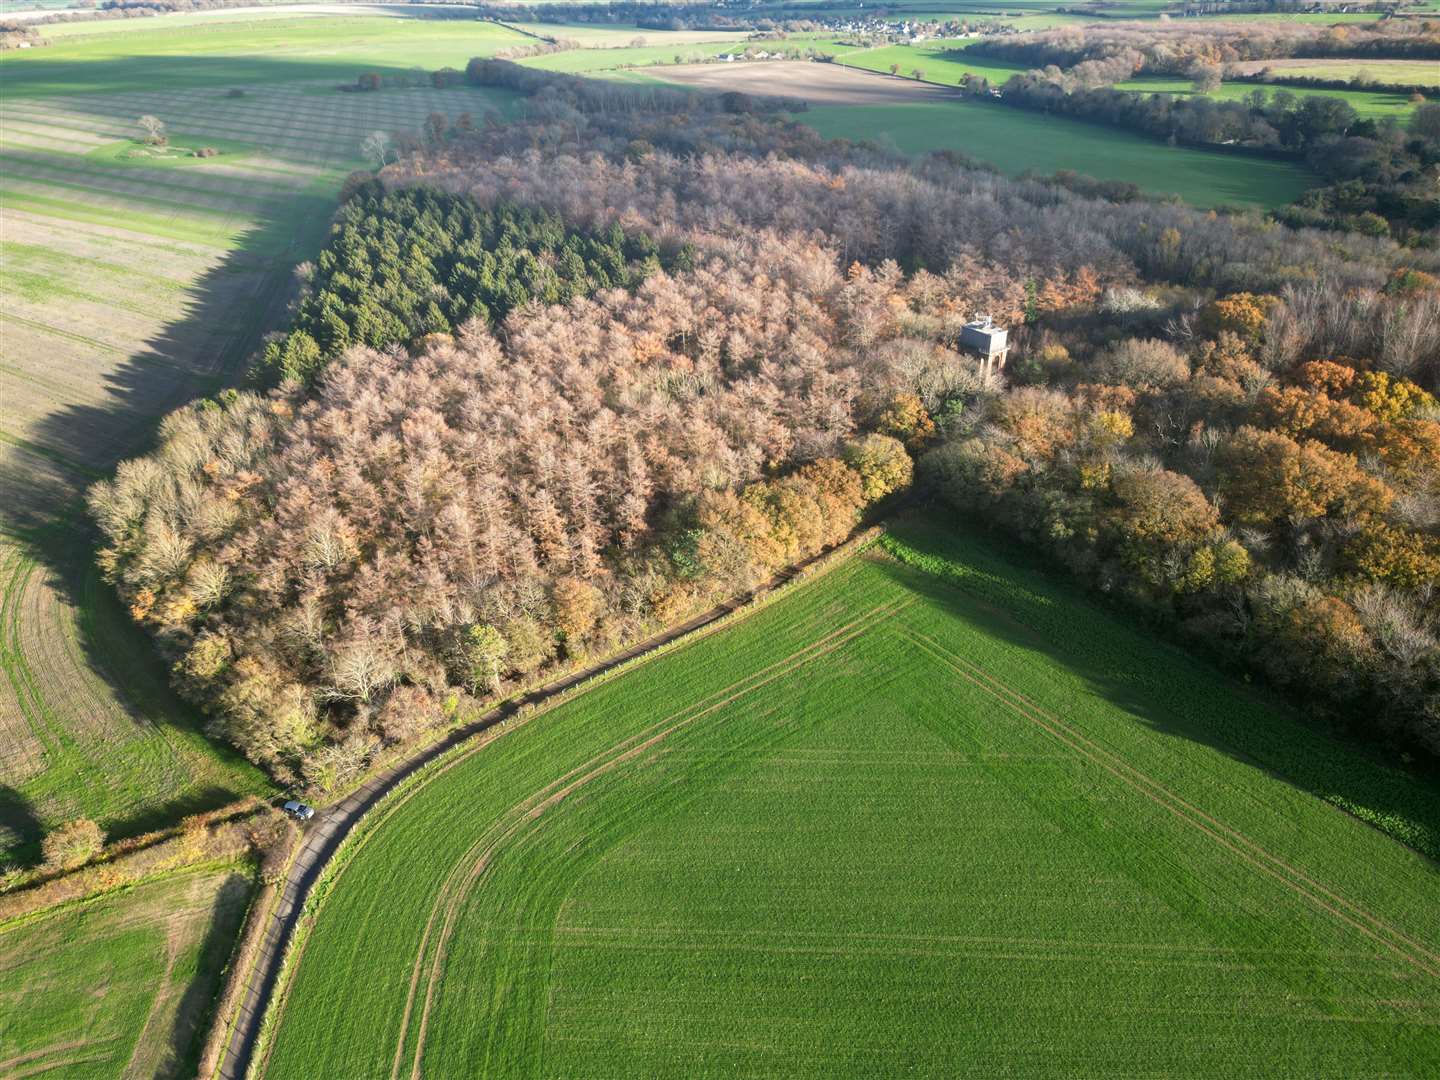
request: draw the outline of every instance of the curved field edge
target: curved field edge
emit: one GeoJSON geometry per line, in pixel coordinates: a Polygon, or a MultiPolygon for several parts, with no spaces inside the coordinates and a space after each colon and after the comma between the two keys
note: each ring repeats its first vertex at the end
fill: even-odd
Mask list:
{"type": "Polygon", "coordinates": [[[295,929],[284,946],[278,973],[247,1068],[247,1077],[261,1076],[273,1045],[275,1030],[283,1016],[289,990],[315,924],[335,884],[369,840],[408,799],[451,768],[486,747],[497,738],[651,662],[687,648],[762,611],[873,548],[882,540],[884,529],[877,527],[862,531],[837,548],[796,570],[792,577],[750,598],[729,612],[615,665],[599,665],[604,670],[488,725],[468,739],[449,748],[391,786],[382,797],[354,820],[304,896],[295,929]]]}
{"type": "Polygon", "coordinates": [[[999,557],[990,543],[972,534],[945,532],[932,523],[909,518],[892,526],[880,542],[886,552],[899,560],[938,577],[985,602],[1001,606],[1030,629],[1092,669],[1123,680],[1127,689],[1161,699],[1197,733],[1212,735],[1230,751],[1309,792],[1433,860],[1440,860],[1440,796],[1417,778],[1367,757],[1365,748],[1342,742],[1306,726],[1272,695],[1234,685],[1236,692],[1279,713],[1273,725],[1247,725],[1229,710],[1208,708],[1178,692],[1172,671],[1212,672],[1214,668],[1175,646],[1158,642],[1045,573],[999,557]],[[1057,598],[1095,613],[1078,636],[1073,615],[1057,606],[1057,598]],[[1159,649],[1165,653],[1166,666],[1147,664],[1142,657],[1159,649]]]}
{"type": "MultiPolygon", "coordinates": [[[[1288,983],[1300,979],[1294,991],[1303,995],[1321,973],[1312,967],[1309,975],[1294,967],[1289,959],[1272,960],[1262,956],[1267,950],[1257,947],[1257,942],[1264,943],[1272,929],[1266,921],[1271,911],[1266,902],[1274,895],[1284,898],[1288,904],[1296,905],[1304,919],[1318,926],[1318,931],[1324,938],[1326,948],[1310,959],[1313,964],[1321,966],[1333,962],[1336,957],[1351,957],[1361,955],[1356,950],[1357,944],[1380,953],[1387,963],[1394,963],[1395,957],[1401,960],[1402,975],[1413,980],[1417,971],[1423,974],[1432,969],[1434,961],[1426,958],[1431,953],[1414,943],[1431,939],[1429,931],[1416,931],[1415,925],[1433,922],[1433,915],[1415,912],[1414,891],[1407,891],[1406,884],[1419,887],[1419,896],[1433,890],[1428,868],[1411,853],[1364,829],[1344,815],[1332,812],[1289,783],[1278,782],[1252,771],[1252,763],[1247,762],[1238,769],[1233,762],[1227,764],[1227,754],[1216,755],[1214,746],[1198,745],[1193,741],[1176,743],[1147,732],[1142,716],[1127,709],[1118,709],[1114,718],[1096,724],[1104,733],[1098,736],[1110,749],[1093,752],[1095,732],[1089,730],[1089,736],[1078,741],[1092,747],[1092,751],[1080,751],[1083,758],[1098,761],[1102,769],[1111,769],[1104,763],[1107,753],[1111,759],[1120,758],[1117,768],[1136,772],[1123,758],[1126,749],[1144,750],[1136,757],[1157,776],[1195,798],[1196,784],[1203,788],[1202,797],[1222,796],[1230,799],[1227,816],[1238,816],[1247,822],[1251,834],[1270,847],[1299,861],[1287,862],[1270,854],[1252,840],[1207,816],[1185,800],[1167,793],[1151,779],[1139,774],[1139,781],[1133,782],[1121,776],[1122,781],[1135,790],[1131,800],[1145,816],[1164,822],[1190,848],[1202,849],[1197,857],[1205,860],[1202,870],[1215,873],[1216,883],[1203,873],[1190,884],[1182,872],[1176,881],[1168,856],[1159,859],[1158,866],[1149,866],[1149,887],[1170,898],[1171,903],[1195,904],[1197,897],[1188,892],[1194,884],[1204,881],[1206,889],[1215,888],[1222,900],[1234,907],[1222,907],[1218,912],[1210,910],[1203,904],[1189,915],[1224,936],[1234,933],[1227,919],[1233,919],[1244,925],[1258,922],[1258,940],[1255,933],[1245,940],[1249,954],[1245,959],[1256,961],[1265,969],[1265,979],[1288,983]],[[1396,872],[1392,880],[1386,880],[1386,871],[1377,868],[1374,882],[1367,877],[1370,861],[1373,856],[1375,868],[1384,867],[1396,872]],[[1247,802],[1257,795],[1261,797],[1259,815],[1247,802]],[[1319,882],[1332,882],[1339,880],[1339,894],[1319,882]],[[1233,886],[1235,895],[1225,895],[1223,885],[1233,886]],[[1387,921],[1399,911],[1400,924],[1387,921]],[[1333,950],[1342,943],[1346,951],[1337,953],[1333,950]],[[1180,824],[1169,820],[1167,814],[1175,815],[1180,824]],[[1251,785],[1258,790],[1254,793],[1246,789],[1251,785]],[[1337,841],[1333,854],[1328,847],[1337,841]],[[1308,835],[1312,829],[1317,836],[1308,835]],[[1320,880],[1310,877],[1315,873],[1320,880]]],[[[562,765],[570,764],[573,756],[584,757],[584,746],[570,754],[572,743],[579,746],[582,738],[591,742],[602,738],[601,729],[607,732],[605,745],[616,752],[616,760],[622,759],[631,740],[643,738],[644,732],[635,732],[667,708],[651,683],[628,685],[627,707],[638,700],[633,709],[642,713],[640,719],[630,715],[619,725],[614,723],[615,692],[602,696],[603,700],[589,699],[584,706],[589,715],[571,713],[559,728],[530,729],[522,743],[529,744],[531,757],[527,759],[516,744],[507,740],[501,757],[486,756],[482,762],[478,759],[469,761],[463,772],[450,775],[443,791],[434,788],[423,808],[418,803],[410,805],[417,813],[395,821],[400,831],[390,830],[386,840],[388,848],[377,849],[381,875],[373,880],[373,887],[358,896],[353,888],[346,893],[346,902],[332,918],[341,917],[341,924],[325,923],[327,958],[336,959],[334,950],[339,949],[339,957],[350,956],[349,963],[330,964],[319,983],[315,983],[314,964],[320,962],[320,957],[313,954],[304,960],[313,966],[307,969],[296,952],[290,956],[292,978],[287,981],[287,990],[294,991],[296,987],[295,976],[309,970],[311,974],[309,988],[303,991],[294,1016],[300,1019],[302,1028],[310,1028],[309,1036],[302,1035],[274,1064],[282,1075],[304,1075],[306,1069],[314,1070],[323,1064],[306,1056],[307,1037],[311,1045],[318,1032],[323,1034],[327,1048],[350,1044],[344,1034],[333,1030],[321,1014],[336,998],[339,985],[352,985],[358,971],[357,964],[367,965],[367,984],[375,990],[374,996],[387,995],[393,1000],[379,1008],[393,1021],[398,1015],[398,1007],[407,979],[400,976],[399,971],[411,972],[410,956],[415,955],[414,969],[418,982],[413,982],[410,994],[411,1005],[406,1008],[407,1020],[401,1022],[404,1039],[396,1048],[394,1075],[414,1074],[426,1045],[421,1034],[416,1034],[417,1025],[422,1033],[425,1025],[424,1015],[428,1010],[427,1002],[443,969],[443,944],[450,935],[450,926],[456,918],[465,918],[475,904],[494,903],[485,898],[495,889],[501,888],[493,882],[494,869],[488,866],[483,851],[483,834],[492,818],[484,812],[487,798],[497,806],[511,806],[509,810],[492,820],[500,823],[508,815],[514,820],[526,820],[530,799],[539,796],[528,796],[512,806],[510,801],[521,785],[530,784],[524,789],[543,795],[548,788],[542,785],[548,778],[553,788],[555,774],[573,775],[558,767],[542,777],[534,768],[534,755],[546,753],[545,740],[555,743],[559,734],[568,755],[562,765]],[[441,944],[430,947],[420,938],[418,954],[414,949],[415,942],[409,942],[411,931],[418,937],[421,923],[425,921],[424,909],[428,905],[431,912],[431,922],[437,929],[441,944]],[[458,863],[441,853],[464,843],[476,830],[482,834],[468,854],[462,852],[458,863]],[[383,925],[354,925],[354,916],[358,910],[364,919],[378,910],[383,917],[383,925]],[[506,777],[507,768],[525,766],[537,774],[527,778],[506,777]],[[471,865],[469,880],[458,891],[454,884],[465,878],[465,864],[478,851],[481,857],[471,865]],[[449,882],[432,892],[424,883],[434,877],[436,886],[448,867],[450,871],[449,882]],[[478,898],[473,902],[467,899],[477,875],[489,875],[474,896],[478,898]],[[417,921],[395,913],[396,906],[407,909],[418,904],[417,921]],[[455,830],[455,823],[470,820],[477,822],[473,831],[455,830]],[[413,927],[392,930],[387,936],[384,932],[387,925],[414,923],[413,927]],[[608,726],[603,715],[607,706],[612,709],[608,726]],[[497,783],[509,793],[491,791],[497,783]],[[452,838],[449,834],[458,831],[464,833],[464,837],[452,838]],[[410,943],[388,940],[398,935],[410,943]],[[646,706],[656,706],[646,719],[646,706]],[[373,937],[369,931],[380,931],[380,939],[373,937]],[[391,970],[385,970],[386,961],[392,961],[391,970]],[[442,904],[448,908],[448,912],[439,911],[442,904]],[[423,976],[427,969],[429,973],[428,982],[423,976]]],[[[943,609],[954,590],[934,576],[897,564],[877,564],[868,562],[854,565],[856,574],[864,573],[866,577],[859,579],[849,572],[840,577],[832,577],[807,598],[804,612],[787,610],[786,617],[803,616],[803,623],[813,624],[818,611],[821,616],[819,629],[812,627],[811,632],[818,635],[844,619],[830,609],[848,606],[849,614],[854,615],[860,609],[854,605],[867,605],[885,591],[883,582],[889,574],[897,587],[920,590],[940,606],[937,617],[948,617],[943,609]],[[854,596],[857,581],[864,582],[859,591],[868,595],[854,596]],[[827,622],[823,615],[828,612],[835,616],[827,622]],[[836,591],[843,587],[847,590],[843,597],[836,591]],[[826,608],[822,602],[828,599],[833,602],[826,608]]],[[[992,605],[982,603],[981,621],[993,639],[994,651],[1004,651],[1020,644],[1028,660],[1021,660],[1022,666],[1039,663],[1037,675],[1042,687],[1047,682],[1045,650],[1036,650],[1044,642],[1008,610],[994,610],[992,605]]],[[[779,653],[765,653],[763,646],[781,651],[801,639],[814,642],[814,638],[795,638],[805,627],[789,627],[789,636],[780,633],[783,642],[775,642],[776,622],[781,618],[778,613],[762,626],[750,625],[736,632],[746,634],[747,641],[742,644],[732,637],[726,642],[732,653],[738,648],[755,657],[779,653]],[[758,645],[755,636],[762,635],[758,645]]],[[[463,1023],[460,1033],[455,1032],[454,1017],[447,1018],[442,1007],[440,1014],[441,1034],[433,1035],[429,1044],[440,1058],[453,1059],[456,1052],[450,1038],[475,1039],[477,1030],[486,1031],[488,1026],[470,1015],[467,1028],[463,1023]]],[[[885,655],[882,663],[904,657],[918,646],[925,651],[920,639],[913,639],[906,626],[897,624],[885,628],[879,640],[873,642],[873,649],[885,655]]],[[[1406,1060],[1417,1060],[1416,1055],[1434,1035],[1412,1025],[1406,1028],[1407,1018],[1387,1017],[1397,1032],[1403,1032],[1406,1060]]],[[[614,775],[608,782],[610,794],[623,801],[630,780],[644,787],[644,771],[628,770],[624,776],[614,775]]],[[[350,1022],[355,1029],[352,1035],[380,1030],[393,1031],[393,1023],[389,1024],[372,1008],[372,1015],[350,1022]]],[[[337,875],[330,875],[324,895],[316,891],[311,915],[332,913],[324,906],[338,895],[334,890],[339,881],[337,875]]],[[[404,804],[390,803],[391,813],[383,817],[376,816],[368,820],[367,840],[380,835],[380,826],[387,825],[404,804]]],[[[518,972],[536,973],[550,970],[542,956],[528,964],[507,966],[505,970],[512,978],[518,972]]],[[[266,1019],[272,1023],[271,1038],[284,1039],[285,1024],[290,1021],[276,1010],[266,1019]],[[273,1027],[276,1020],[281,1021],[278,1031],[273,1027]]],[[[360,1065],[361,1071],[384,1073],[379,1057],[389,1059],[391,1051],[376,1048],[369,1065],[360,1065]]],[[[867,638],[866,653],[862,656],[853,650],[848,656],[836,658],[842,667],[862,660],[867,663],[873,662],[869,655],[872,642],[867,638]]],[[[651,681],[668,673],[672,684],[683,681],[675,678],[678,673],[695,674],[687,667],[676,669],[667,666],[666,670],[652,670],[649,674],[651,681]]],[[[1207,676],[1208,689],[1235,689],[1232,685],[1218,678],[1213,671],[1201,669],[1207,676]]],[[[481,935],[485,940],[481,946],[473,946],[462,933],[456,940],[455,948],[480,948],[494,945],[490,934],[481,935]]],[[[1044,848],[1037,848],[1028,854],[1037,860],[1037,869],[1043,870],[1046,858],[1054,858],[1053,853],[1044,848]]],[[[505,1023],[525,1027],[524,1018],[512,1020],[512,1015],[525,1010],[512,1010],[507,990],[505,1023]]],[[[519,1059],[513,1046],[502,1046],[498,1052],[512,1064],[519,1059]]],[[[748,667],[738,667],[732,663],[726,669],[732,676],[739,671],[757,672],[759,661],[748,667]]],[[[1067,679],[1059,688],[1063,697],[1066,685],[1094,686],[1085,679],[1067,679]]],[[[482,990],[477,999],[482,1003],[468,1007],[471,1013],[485,1010],[484,1000],[489,996],[482,990]]],[[[462,966],[467,987],[473,982],[474,966],[462,966]]],[[[361,853],[361,846],[350,849],[346,865],[352,865],[361,853]]],[[[594,813],[597,795],[593,791],[585,796],[587,808],[594,813]]],[[[569,858],[574,845],[561,850],[553,845],[551,854],[569,858]]],[[[1076,931],[1083,943],[1085,926],[1062,928],[1061,933],[1076,931]]],[[[515,982],[515,993],[534,997],[533,991],[515,982]]],[[[588,835],[592,828],[605,832],[587,817],[583,831],[588,835]]],[[[1214,965],[1217,969],[1229,967],[1222,956],[1216,956],[1214,965]]],[[[1285,933],[1286,920],[1280,919],[1273,932],[1285,933]]],[[[966,663],[961,657],[952,656],[944,665],[966,663]]],[[[1333,972],[1341,977],[1341,985],[1348,985],[1348,972],[1333,972]]],[[[347,1008],[366,1009],[366,1002],[352,1002],[347,1008]]],[[[541,921],[528,924],[533,934],[545,923],[541,921]]],[[[1000,695],[1024,698],[1002,687],[1000,695]]],[[[950,700],[942,694],[941,709],[950,708],[950,700]]],[[[547,822],[562,817],[568,811],[558,810],[547,822]]],[[[706,700],[698,687],[693,689],[693,697],[706,700]]],[[[1133,852],[1126,850],[1118,857],[1128,859],[1134,858],[1133,852]]],[[[1262,702],[1246,701],[1247,706],[1265,708],[1262,702]]],[[[535,947],[532,942],[522,941],[519,948],[523,949],[535,947]]],[[[706,669],[705,676],[713,682],[716,672],[706,669]]],[[[427,784],[439,778],[439,773],[427,775],[427,784]]],[[[1047,721],[1034,720],[1037,727],[1046,728],[1047,721]]],[[[521,900],[531,897],[532,893],[522,890],[521,900]]],[[[1053,604],[1055,598],[1043,596],[1039,598],[1053,604]]],[[[914,707],[918,700],[912,697],[906,704],[914,707]]],[[[1096,619],[1108,619],[1103,613],[1095,612],[1096,619]]],[[[1415,993],[1422,997],[1430,992],[1416,989],[1415,993]]],[[[690,683],[686,681],[684,693],[691,693],[690,683]]],[[[666,752],[662,747],[656,751],[663,759],[666,752]]],[[[1327,981],[1332,972],[1324,972],[1323,981],[1327,981]]],[[[646,762],[647,768],[655,763],[654,757],[646,762]]],[[[1073,812],[1066,803],[1064,809],[1067,815],[1073,812]]],[[[1058,687],[1051,685],[1046,690],[1053,693],[1058,687]]],[[[567,836],[561,836],[556,845],[566,841],[567,836]]],[[[1313,928],[1307,924],[1304,931],[1309,934],[1313,928]]],[[[698,661],[692,655],[685,662],[698,661]]],[[[990,720],[981,720],[982,724],[989,726],[990,720]]],[[[541,891],[542,885],[536,884],[535,891],[541,891]]],[[[542,764],[555,764],[545,758],[542,764]]],[[[615,1030],[626,1030],[622,1023],[615,1030]]],[[[965,690],[965,685],[957,684],[959,690],[965,690]]],[[[1076,613],[1072,608],[1072,614],[1086,614],[1083,610],[1076,613]]],[[[1103,797],[1098,806],[1106,806],[1103,797]]],[[[967,605],[973,612],[977,605],[967,605]]],[[[1161,849],[1167,845],[1157,841],[1161,849]]],[[[971,640],[972,645],[984,643],[971,640]]],[[[492,921],[485,924],[493,929],[492,921]]],[[[507,919],[511,909],[506,907],[507,919]]]]}

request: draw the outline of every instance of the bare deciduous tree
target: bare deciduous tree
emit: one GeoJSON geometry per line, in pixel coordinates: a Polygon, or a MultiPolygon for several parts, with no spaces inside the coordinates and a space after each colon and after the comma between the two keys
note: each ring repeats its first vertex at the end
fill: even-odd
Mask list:
{"type": "Polygon", "coordinates": [[[146,132],[146,142],[155,145],[163,145],[167,140],[165,123],[154,115],[147,114],[139,117],[137,123],[146,132]]]}
{"type": "Polygon", "coordinates": [[[382,168],[392,156],[392,142],[390,136],[382,131],[375,131],[366,137],[361,143],[361,152],[367,159],[371,161],[376,169],[382,168]]]}

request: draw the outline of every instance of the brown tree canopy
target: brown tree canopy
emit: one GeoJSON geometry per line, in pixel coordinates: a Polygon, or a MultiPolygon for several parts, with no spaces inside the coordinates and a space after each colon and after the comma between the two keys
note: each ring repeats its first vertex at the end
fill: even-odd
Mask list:
{"type": "Polygon", "coordinates": [[[326,371],[311,397],[291,388],[266,399],[242,393],[172,415],[156,455],[123,465],[115,481],[97,486],[91,502],[111,541],[106,563],[138,617],[155,628],[177,658],[182,685],[215,712],[219,728],[252,756],[278,768],[305,756],[311,780],[333,782],[379,742],[416,730],[427,693],[436,712],[448,686],[485,694],[561,655],[575,657],[635,636],[844,538],[864,505],[909,484],[912,463],[897,438],[862,433],[862,402],[907,402],[914,422],[970,369],[945,343],[945,317],[958,303],[946,279],[908,280],[891,266],[839,274],[834,254],[804,243],[759,243],[731,259],[714,255],[690,272],[654,275],[640,288],[514,313],[498,338],[474,322],[453,337],[429,337],[419,355],[354,347],[326,371]]]}

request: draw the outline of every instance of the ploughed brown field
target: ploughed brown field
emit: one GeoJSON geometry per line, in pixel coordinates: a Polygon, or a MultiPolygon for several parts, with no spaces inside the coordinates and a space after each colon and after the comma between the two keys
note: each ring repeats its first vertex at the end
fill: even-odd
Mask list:
{"type": "Polygon", "coordinates": [[[658,72],[663,80],[715,91],[738,90],[749,93],[801,98],[813,105],[883,105],[956,99],[958,91],[914,80],[860,71],[828,63],[781,61],[737,61],[730,63],[667,66],[658,72]]]}

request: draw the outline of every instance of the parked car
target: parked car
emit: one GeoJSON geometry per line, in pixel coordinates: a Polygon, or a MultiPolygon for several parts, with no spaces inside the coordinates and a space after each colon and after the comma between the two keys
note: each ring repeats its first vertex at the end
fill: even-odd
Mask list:
{"type": "Polygon", "coordinates": [[[290,800],[285,802],[282,809],[286,814],[299,821],[307,821],[314,816],[314,808],[296,800],[290,800]]]}

